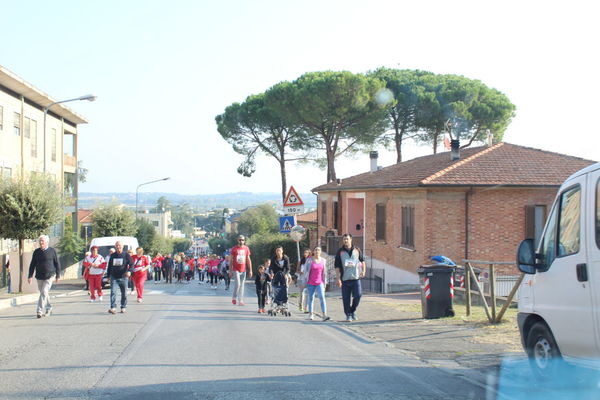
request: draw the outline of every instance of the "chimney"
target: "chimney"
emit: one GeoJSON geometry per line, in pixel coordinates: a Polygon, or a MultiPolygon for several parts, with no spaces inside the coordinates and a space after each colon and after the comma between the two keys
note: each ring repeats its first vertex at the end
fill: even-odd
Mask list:
{"type": "Polygon", "coordinates": [[[378,152],[376,151],[371,151],[369,155],[370,159],[370,172],[374,172],[378,170],[377,165],[378,156],[378,152]]]}
{"type": "Polygon", "coordinates": [[[486,138],[487,146],[489,147],[493,146],[493,138],[494,138],[492,133],[491,133],[489,129],[488,128],[486,138]]]}
{"type": "Polygon", "coordinates": [[[452,139],[451,142],[451,161],[455,161],[460,159],[460,144],[458,139],[452,139]]]}

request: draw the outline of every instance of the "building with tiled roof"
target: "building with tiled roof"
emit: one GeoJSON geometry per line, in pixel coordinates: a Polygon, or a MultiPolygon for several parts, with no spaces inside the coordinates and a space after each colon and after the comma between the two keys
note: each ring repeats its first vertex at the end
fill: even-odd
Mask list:
{"type": "Polygon", "coordinates": [[[340,235],[347,232],[352,234],[357,245],[363,248],[371,266],[385,271],[385,284],[383,290],[404,285],[414,285],[418,283],[416,268],[420,265],[431,263],[430,256],[442,254],[458,262],[467,259],[495,261],[514,261],[517,244],[526,237],[538,238],[558,188],[563,181],[573,173],[594,163],[593,161],[503,142],[490,146],[461,149],[459,158],[453,161],[450,151],[417,158],[380,169],[374,168],[367,172],[316,187],[312,191],[318,193],[318,236],[321,244],[331,255],[340,244],[340,235]]]}

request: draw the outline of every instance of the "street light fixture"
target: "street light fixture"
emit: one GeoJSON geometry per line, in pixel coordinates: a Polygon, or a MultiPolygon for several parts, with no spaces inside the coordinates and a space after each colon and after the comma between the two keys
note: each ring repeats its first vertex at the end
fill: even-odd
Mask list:
{"type": "Polygon", "coordinates": [[[47,162],[46,135],[47,113],[51,107],[57,104],[76,101],[86,100],[91,102],[96,100],[97,96],[90,94],[71,99],[54,102],[43,108],[44,116],[44,125],[43,130],[44,138],[43,143],[44,141],[44,148],[43,152],[44,156],[44,165],[43,170],[45,174],[47,170],[47,162]]]}
{"type": "Polygon", "coordinates": [[[135,213],[136,221],[138,218],[138,204],[139,188],[142,186],[157,182],[169,180],[170,178],[171,177],[167,177],[165,178],[164,178],[147,182],[143,183],[138,185],[136,189],[136,200],[135,213]]]}

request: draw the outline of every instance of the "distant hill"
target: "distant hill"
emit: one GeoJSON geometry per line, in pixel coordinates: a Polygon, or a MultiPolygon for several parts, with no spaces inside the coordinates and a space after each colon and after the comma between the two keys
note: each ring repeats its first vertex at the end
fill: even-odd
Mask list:
{"type": "MultiPolygon", "coordinates": [[[[254,205],[265,203],[274,203],[281,207],[281,195],[277,193],[260,193],[242,192],[232,193],[197,195],[185,195],[174,193],[150,192],[139,193],[139,206],[147,208],[154,207],[161,196],[165,197],[174,205],[188,203],[195,211],[200,212],[207,211],[214,208],[225,208],[242,209],[254,205]]],[[[103,193],[79,192],[79,207],[84,209],[95,208],[98,204],[114,202],[124,204],[128,206],[135,207],[135,193],[103,193]]],[[[316,208],[316,196],[311,193],[299,193],[305,205],[306,209],[316,208]]]]}

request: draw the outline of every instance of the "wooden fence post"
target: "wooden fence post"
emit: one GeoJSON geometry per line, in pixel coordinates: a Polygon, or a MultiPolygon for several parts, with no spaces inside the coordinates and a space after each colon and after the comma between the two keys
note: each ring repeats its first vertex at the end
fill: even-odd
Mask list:
{"type": "Polygon", "coordinates": [[[496,283],[496,279],[495,268],[494,264],[490,264],[489,266],[490,282],[490,288],[491,308],[492,320],[489,322],[495,323],[496,319],[496,289],[495,287],[496,283]]]}
{"type": "Polygon", "coordinates": [[[465,272],[464,270],[465,276],[466,300],[466,316],[470,316],[471,314],[471,282],[469,270],[467,266],[465,266],[465,272]]]}

